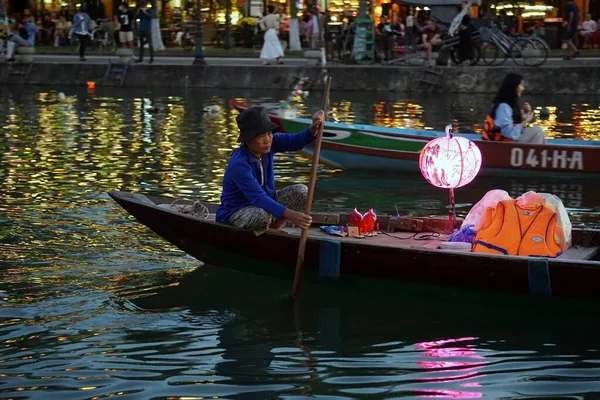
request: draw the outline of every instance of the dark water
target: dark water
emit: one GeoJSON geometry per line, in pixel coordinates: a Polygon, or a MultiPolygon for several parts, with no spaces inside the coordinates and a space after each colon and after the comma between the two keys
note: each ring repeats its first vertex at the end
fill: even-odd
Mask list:
{"type": "MultiPolygon", "coordinates": [[[[577,302],[540,302],[503,295],[484,307],[479,296],[395,285],[378,296],[377,291],[320,284],[306,284],[301,304],[292,305],[286,300],[292,281],[272,279],[204,266],[164,242],[132,219],[110,200],[105,192],[115,189],[216,201],[228,154],[236,144],[235,115],[225,104],[229,98],[277,99],[286,93],[195,92],[151,92],[100,89],[92,97],[83,90],[60,89],[77,98],[72,104],[57,104],[55,89],[23,90],[15,87],[0,91],[0,183],[0,398],[70,399],[131,398],[322,398],[326,399],[375,398],[598,398],[600,394],[600,348],[597,342],[597,305],[577,302]],[[220,104],[220,112],[202,114],[204,106],[220,104]]],[[[421,215],[445,213],[446,192],[430,187],[418,175],[361,175],[321,168],[314,207],[320,210],[374,207],[380,213],[396,210],[421,215]]],[[[440,129],[450,121],[464,130],[476,129],[487,106],[485,96],[427,97],[333,93],[332,106],[337,120],[440,129]]],[[[456,192],[461,215],[489,189],[502,187],[515,197],[529,189],[555,193],[562,198],[574,222],[597,222],[599,189],[594,178],[563,180],[551,178],[534,181],[507,177],[476,182],[456,192]]],[[[600,125],[597,99],[560,97],[527,98],[533,105],[552,109],[549,125],[556,136],[593,138],[600,125]]],[[[277,173],[279,183],[306,182],[311,161],[293,153],[279,158],[277,173]]],[[[307,111],[319,104],[317,93],[308,98],[307,111]]]]}

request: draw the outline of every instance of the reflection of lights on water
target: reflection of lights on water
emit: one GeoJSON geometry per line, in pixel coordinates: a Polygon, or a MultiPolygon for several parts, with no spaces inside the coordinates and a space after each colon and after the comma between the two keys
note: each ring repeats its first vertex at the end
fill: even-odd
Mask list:
{"type": "MultiPolygon", "coordinates": [[[[477,355],[473,347],[442,347],[449,344],[454,346],[458,343],[474,341],[475,337],[462,337],[464,338],[448,339],[417,343],[416,349],[423,351],[422,356],[429,358],[438,358],[442,360],[417,360],[417,365],[426,370],[427,375],[431,374],[434,376],[426,376],[415,379],[437,385],[441,383],[451,384],[459,383],[460,388],[477,388],[481,386],[478,382],[464,382],[464,381],[484,377],[476,371],[487,364],[482,356],[477,355]],[[474,359],[478,361],[470,361],[465,359],[474,359]]],[[[439,389],[421,389],[413,391],[421,398],[449,398],[460,399],[479,398],[483,397],[483,392],[448,389],[439,389]]]]}
{"type": "Polygon", "coordinates": [[[468,392],[456,390],[449,390],[431,389],[429,390],[415,390],[415,392],[420,394],[416,397],[423,398],[429,398],[452,399],[467,399],[482,398],[484,393],[478,392],[468,392]]]}
{"type": "Polygon", "coordinates": [[[544,118],[541,118],[541,112],[544,107],[538,106],[533,109],[536,117],[534,124],[539,126],[543,128],[545,133],[546,138],[555,138],[558,124],[557,115],[559,109],[555,106],[545,106],[548,112],[548,116],[544,118]]]}
{"type": "Polygon", "coordinates": [[[572,107],[573,119],[573,123],[575,126],[577,133],[576,138],[584,140],[600,140],[600,129],[597,128],[600,124],[600,107],[590,108],[590,105],[586,104],[574,104],[572,107]]]}
{"type": "Polygon", "coordinates": [[[338,102],[331,105],[331,111],[332,111],[331,115],[333,120],[337,122],[351,124],[355,122],[355,115],[352,109],[352,102],[343,100],[338,102]]]}
{"type": "Polygon", "coordinates": [[[421,129],[431,129],[431,127],[427,127],[423,122],[422,115],[424,110],[422,106],[414,103],[401,101],[392,103],[383,102],[375,103],[374,108],[375,114],[373,120],[373,124],[379,126],[398,128],[421,129]]]}

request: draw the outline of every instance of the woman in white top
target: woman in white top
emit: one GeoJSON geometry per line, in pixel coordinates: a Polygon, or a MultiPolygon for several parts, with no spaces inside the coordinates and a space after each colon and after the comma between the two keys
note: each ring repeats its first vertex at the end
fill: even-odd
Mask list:
{"type": "Polygon", "coordinates": [[[284,55],[282,47],[278,37],[278,33],[280,26],[280,20],[278,16],[274,14],[274,6],[270,5],[268,7],[268,14],[263,19],[259,21],[259,25],[264,32],[265,30],[264,43],[259,57],[263,60],[263,65],[270,65],[269,60],[276,60],[277,64],[283,64],[282,59],[284,55]]]}
{"type": "Polygon", "coordinates": [[[591,19],[591,14],[587,13],[585,16],[585,20],[582,24],[581,35],[584,39],[583,46],[584,49],[591,48],[590,41],[597,30],[597,22],[591,19]]]}

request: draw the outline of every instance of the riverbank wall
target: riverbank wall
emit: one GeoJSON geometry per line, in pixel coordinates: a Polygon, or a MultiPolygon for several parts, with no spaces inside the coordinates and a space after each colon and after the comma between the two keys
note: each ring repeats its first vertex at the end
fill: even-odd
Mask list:
{"type": "MultiPolygon", "coordinates": [[[[297,77],[309,77],[317,87],[322,86],[326,73],[332,76],[332,90],[372,92],[420,92],[429,91],[431,85],[421,80],[436,81],[436,74],[424,73],[426,67],[412,66],[388,66],[328,65],[326,70],[319,67],[276,65],[271,66],[253,65],[244,66],[234,65],[181,65],[137,64],[128,68],[123,87],[164,88],[290,89],[297,77]]],[[[550,65],[530,68],[512,66],[494,67],[481,66],[467,67],[439,67],[435,69],[440,73],[433,91],[445,93],[494,93],[507,72],[517,72],[524,76],[528,93],[535,94],[600,94],[600,67],[592,65],[550,65]]],[[[85,86],[88,81],[94,81],[99,86],[120,86],[120,80],[110,79],[102,83],[109,64],[103,63],[40,63],[34,62],[26,76],[8,74],[21,68],[17,65],[2,64],[0,82],[13,85],[62,85],[85,86]]]]}

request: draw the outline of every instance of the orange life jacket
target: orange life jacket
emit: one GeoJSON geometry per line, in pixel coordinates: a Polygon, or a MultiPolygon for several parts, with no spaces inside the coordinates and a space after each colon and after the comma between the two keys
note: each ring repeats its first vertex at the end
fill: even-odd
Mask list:
{"type": "Polygon", "coordinates": [[[473,251],[480,253],[526,256],[555,257],[561,254],[562,250],[555,238],[555,230],[560,228],[556,225],[558,214],[542,204],[532,207],[524,207],[519,205],[514,198],[499,202],[495,209],[491,208],[487,210],[485,223],[475,236],[473,251]]]}
{"type": "Polygon", "coordinates": [[[482,140],[502,141],[506,141],[510,142],[512,139],[502,136],[500,128],[496,127],[493,118],[488,114],[486,116],[482,133],[482,140]]]}

